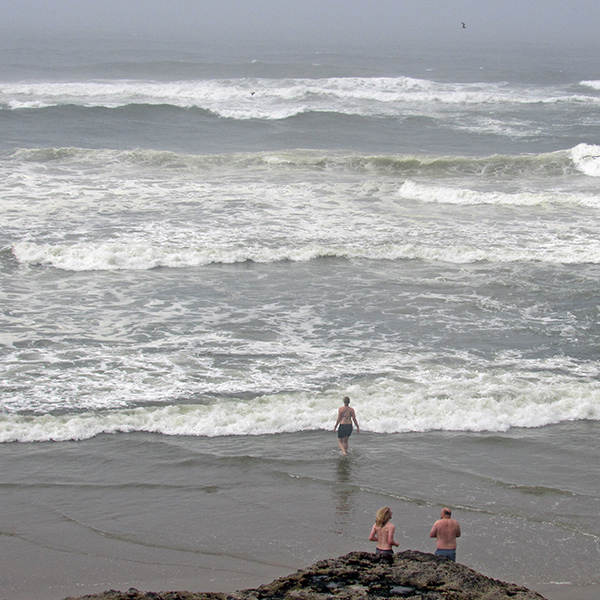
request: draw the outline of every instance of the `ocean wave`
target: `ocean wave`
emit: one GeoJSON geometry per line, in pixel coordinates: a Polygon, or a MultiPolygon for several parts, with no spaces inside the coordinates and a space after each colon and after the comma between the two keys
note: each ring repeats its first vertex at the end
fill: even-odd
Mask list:
{"type": "Polygon", "coordinates": [[[570,153],[573,161],[577,169],[586,175],[593,177],[600,177],[600,146],[598,145],[580,144],[571,150],[570,153]]]}
{"type": "Polygon", "coordinates": [[[508,247],[501,248],[494,245],[483,248],[459,242],[452,244],[440,240],[439,245],[411,243],[383,243],[367,245],[360,243],[353,245],[338,243],[325,244],[285,245],[273,248],[259,245],[199,248],[187,247],[168,247],[148,242],[81,243],[70,245],[38,244],[27,242],[20,242],[13,245],[12,254],[19,265],[44,266],[73,272],[92,271],[146,270],[158,268],[193,268],[216,264],[230,265],[250,262],[262,264],[281,262],[307,262],[320,259],[362,260],[383,261],[415,260],[439,262],[451,264],[538,262],[552,264],[600,264],[600,242],[582,247],[571,245],[564,247],[554,244],[543,243],[538,246],[508,247]]]}
{"type": "Polygon", "coordinates": [[[343,152],[296,149],[287,151],[209,155],[196,155],[144,149],[128,150],[90,149],[72,147],[62,148],[15,149],[6,156],[11,161],[39,163],[69,163],[109,168],[119,165],[144,166],[169,170],[177,169],[190,171],[222,168],[246,170],[250,168],[278,170],[342,171],[364,174],[378,174],[401,177],[432,176],[484,176],[488,178],[510,178],[540,175],[548,177],[578,172],[595,177],[600,170],[600,146],[581,144],[571,149],[541,154],[495,155],[481,157],[461,156],[401,155],[361,155],[343,152]]]}
{"type": "Polygon", "coordinates": [[[580,82],[580,85],[587,87],[589,87],[595,90],[600,90],[600,80],[585,80],[580,82]]]}
{"type": "Polygon", "coordinates": [[[430,379],[408,383],[381,379],[318,397],[307,393],[292,393],[260,397],[252,400],[224,400],[210,404],[165,405],[56,415],[0,415],[0,442],[28,442],[82,440],[102,434],[145,432],[176,436],[194,436],[265,435],[317,430],[331,431],[340,396],[347,393],[351,396],[363,431],[379,433],[421,432],[434,430],[457,431],[505,431],[516,427],[535,428],[567,421],[600,419],[600,384],[565,376],[525,377],[519,370],[498,375],[493,373],[446,373],[429,374],[430,379]]]}
{"type": "Polygon", "coordinates": [[[400,188],[399,193],[403,198],[429,203],[449,204],[466,206],[473,205],[526,206],[552,205],[577,206],[584,206],[596,208],[600,208],[600,197],[596,194],[588,194],[571,192],[563,193],[555,191],[549,192],[519,192],[511,193],[495,191],[488,192],[474,189],[450,187],[419,183],[408,179],[400,188]]]}
{"type": "Polygon", "coordinates": [[[181,108],[201,108],[225,118],[279,120],[306,112],[335,112],[341,114],[372,116],[404,116],[411,107],[421,115],[425,107],[531,105],[565,103],[599,103],[600,99],[593,95],[573,94],[570,89],[512,86],[504,82],[480,83],[445,83],[408,77],[334,77],[320,79],[287,78],[277,79],[242,78],[163,82],[159,81],[119,80],[77,82],[29,82],[0,84],[0,104],[6,110],[39,109],[66,105],[113,108],[134,105],[168,105],[181,108]]]}

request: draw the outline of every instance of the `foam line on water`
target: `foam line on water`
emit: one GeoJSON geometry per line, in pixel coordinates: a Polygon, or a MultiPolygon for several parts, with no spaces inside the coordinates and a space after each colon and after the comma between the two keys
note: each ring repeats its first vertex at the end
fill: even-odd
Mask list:
{"type": "Polygon", "coordinates": [[[504,431],[516,427],[540,427],[565,421],[600,419],[600,385],[584,383],[570,376],[548,376],[532,381],[508,371],[501,375],[484,372],[458,375],[441,370],[436,374],[421,374],[423,381],[404,382],[381,378],[320,395],[299,392],[262,396],[249,400],[234,399],[205,404],[165,405],[65,414],[28,415],[16,414],[0,416],[0,442],[54,441],[86,439],[104,433],[125,433],[139,431],[171,435],[196,436],[263,435],[311,430],[331,431],[340,397],[346,393],[350,394],[363,430],[380,433],[417,432],[436,430],[459,431],[504,431]]]}

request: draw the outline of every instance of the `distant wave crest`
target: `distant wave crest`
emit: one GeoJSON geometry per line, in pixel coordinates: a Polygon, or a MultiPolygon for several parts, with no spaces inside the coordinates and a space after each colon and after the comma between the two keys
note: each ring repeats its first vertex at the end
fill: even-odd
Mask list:
{"type": "MultiPolygon", "coordinates": [[[[513,105],[600,102],[594,95],[574,94],[570,89],[535,87],[515,87],[503,82],[479,83],[445,83],[403,76],[399,77],[338,77],[315,79],[292,78],[270,79],[251,78],[209,79],[174,81],[113,80],[76,82],[39,82],[5,83],[0,85],[0,105],[6,110],[39,109],[60,106],[74,106],[115,108],[134,105],[167,105],[172,107],[205,109],[224,118],[239,119],[283,119],[306,112],[335,112],[341,114],[371,116],[401,116],[411,107],[422,114],[423,106],[513,105]]],[[[588,87],[595,88],[595,82],[582,82],[588,87]]]]}
{"type": "Polygon", "coordinates": [[[580,82],[580,85],[584,86],[589,87],[595,90],[600,90],[600,80],[585,80],[580,82]]]}

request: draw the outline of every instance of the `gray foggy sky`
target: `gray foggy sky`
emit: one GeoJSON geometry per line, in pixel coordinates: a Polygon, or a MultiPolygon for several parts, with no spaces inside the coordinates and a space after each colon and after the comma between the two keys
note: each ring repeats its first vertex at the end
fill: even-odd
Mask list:
{"type": "Polygon", "coordinates": [[[600,1],[595,0],[162,0],[2,0],[2,30],[47,32],[96,31],[124,32],[139,35],[183,35],[214,39],[296,41],[304,39],[321,43],[353,42],[360,44],[386,44],[407,40],[419,40],[422,44],[467,35],[478,41],[518,41],[557,44],[596,44],[600,29],[600,1]],[[467,30],[461,30],[460,21],[467,23],[467,30]]]}

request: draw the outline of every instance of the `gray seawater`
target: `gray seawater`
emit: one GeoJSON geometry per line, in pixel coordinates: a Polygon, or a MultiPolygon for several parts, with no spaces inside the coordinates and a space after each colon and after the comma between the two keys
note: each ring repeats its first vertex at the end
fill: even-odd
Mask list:
{"type": "Polygon", "coordinates": [[[12,598],[52,598],[132,585],[149,589],[230,589],[257,585],[323,558],[370,546],[366,540],[376,509],[392,506],[402,548],[433,550],[427,534],[442,505],[450,505],[464,528],[458,560],[492,576],[529,585],[597,583],[600,553],[598,440],[600,411],[598,282],[600,275],[600,85],[594,49],[419,49],[326,51],[228,48],[129,40],[33,40],[3,36],[0,64],[0,300],[0,453],[2,584],[12,598]],[[350,459],[340,459],[331,429],[342,397],[350,394],[364,432],[352,438],[350,459]]]}
{"type": "Polygon", "coordinates": [[[3,502],[3,591],[10,598],[56,598],[108,589],[149,589],[228,590],[258,586],[320,560],[355,550],[373,550],[367,539],[377,507],[392,506],[400,549],[435,550],[428,533],[442,506],[450,505],[463,530],[458,549],[458,561],[493,577],[537,588],[547,582],[585,584],[597,581],[598,423],[590,421],[497,433],[436,432],[381,435],[367,432],[352,436],[350,457],[340,457],[333,433],[305,432],[259,436],[200,437],[134,433],[99,437],[76,443],[4,445],[1,470],[3,502]]]}

